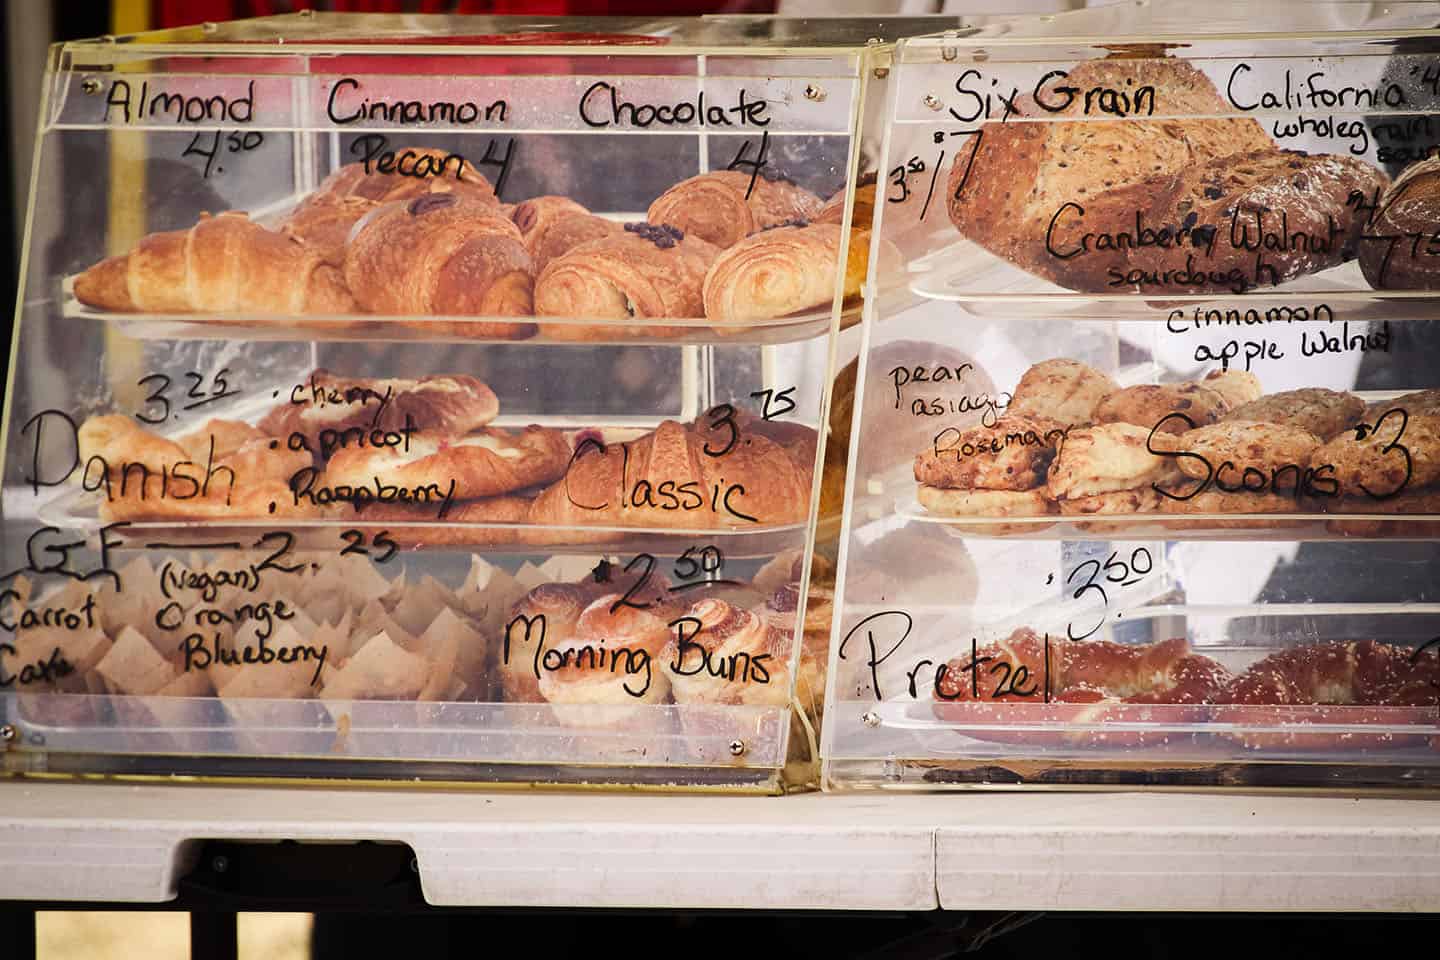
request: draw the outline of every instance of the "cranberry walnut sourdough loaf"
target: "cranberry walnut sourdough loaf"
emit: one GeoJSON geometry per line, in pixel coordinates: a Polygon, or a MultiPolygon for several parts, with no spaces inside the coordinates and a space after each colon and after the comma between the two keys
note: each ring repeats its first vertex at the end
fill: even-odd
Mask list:
{"type": "Polygon", "coordinates": [[[1080,98],[1053,114],[1040,108],[1032,96],[1017,103],[1022,122],[986,122],[973,151],[961,149],[949,176],[949,215],[959,232],[996,255],[1061,286],[1080,291],[1161,294],[1233,291],[1279,283],[1354,258],[1364,217],[1348,199],[1357,191],[1367,197],[1387,182],[1382,172],[1356,159],[1278,150],[1254,119],[1206,119],[1233,112],[1208,77],[1183,60],[1116,58],[1086,62],[1069,70],[1067,85],[1121,89],[1154,88],[1154,113],[1169,119],[1099,119],[1084,115],[1087,100],[1080,98]],[[1284,235],[1287,249],[1256,251],[1262,233],[1284,235]]]}

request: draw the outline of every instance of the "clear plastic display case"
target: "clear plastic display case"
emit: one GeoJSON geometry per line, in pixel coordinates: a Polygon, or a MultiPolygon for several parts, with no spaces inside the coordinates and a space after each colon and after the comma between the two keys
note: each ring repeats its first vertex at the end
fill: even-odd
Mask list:
{"type": "Polygon", "coordinates": [[[893,298],[866,305],[857,381],[823,752],[828,787],[920,789],[1000,784],[1435,785],[1440,768],[1440,258],[1440,12],[1433,3],[1137,3],[1008,22],[901,42],[896,55],[872,270],[893,298]]]}
{"type": "MultiPolygon", "coordinates": [[[[829,631],[826,605],[806,603],[811,549],[835,333],[857,320],[870,227],[850,218],[867,87],[886,79],[894,23],[743,18],[529,22],[480,18],[296,15],[58,45],[47,76],[6,405],[0,655],[0,766],[12,773],[392,778],[774,790],[813,758],[829,631]]],[[[955,25],[946,17],[904,25],[915,34],[955,25]]]]}

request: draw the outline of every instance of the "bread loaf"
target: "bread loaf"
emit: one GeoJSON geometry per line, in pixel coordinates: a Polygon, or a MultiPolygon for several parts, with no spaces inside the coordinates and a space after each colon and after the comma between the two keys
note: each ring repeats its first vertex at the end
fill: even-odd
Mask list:
{"type": "Polygon", "coordinates": [[[1152,178],[1098,195],[1049,224],[1042,261],[1035,270],[1077,290],[1150,293],[1245,292],[1255,287],[1272,286],[1340,264],[1356,256],[1364,219],[1353,197],[1372,195],[1386,183],[1384,173],[1362,161],[1341,155],[1310,156],[1300,152],[1264,150],[1215,159],[1188,167],[1175,175],[1152,178]],[[1096,249],[1100,236],[1140,239],[1142,245],[1119,249],[1096,249]],[[1155,242],[1145,243],[1146,230],[1155,242]]]}
{"type": "MultiPolygon", "coordinates": [[[[1154,177],[1170,177],[1213,158],[1274,147],[1257,122],[1250,119],[1065,119],[1084,115],[1085,99],[1077,98],[1061,111],[1048,112],[1028,97],[1017,102],[1019,116],[1046,122],[986,122],[972,149],[961,146],[951,169],[947,192],[950,218],[962,234],[1007,260],[1064,285],[1089,283],[1084,274],[1072,278],[1045,249],[1045,233],[1053,216],[1067,203],[1088,206],[1097,195],[1154,177]]],[[[1182,60],[1110,58],[1083,63],[1070,70],[1066,83],[1077,88],[1136,89],[1154,87],[1157,112],[1169,117],[1211,117],[1231,110],[1206,75],[1182,60]]]]}
{"type": "Polygon", "coordinates": [[[1406,168],[1383,195],[1359,245],[1360,264],[1366,280],[1376,289],[1429,290],[1440,288],[1440,204],[1440,156],[1434,156],[1406,168]]]}

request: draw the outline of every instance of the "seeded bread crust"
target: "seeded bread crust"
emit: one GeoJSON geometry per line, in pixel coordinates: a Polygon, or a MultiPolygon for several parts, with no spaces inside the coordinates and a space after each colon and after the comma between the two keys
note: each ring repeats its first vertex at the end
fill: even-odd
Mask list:
{"type": "Polygon", "coordinates": [[[1083,110],[1083,97],[1060,113],[1045,113],[1030,98],[1017,103],[1021,116],[1051,122],[987,122],[973,151],[960,149],[950,172],[948,209],[961,234],[1028,271],[1067,288],[1085,292],[1135,292],[1153,295],[1235,291],[1276,284],[1338,264],[1359,254],[1364,217],[1353,197],[1372,197],[1389,182],[1381,171],[1354,158],[1280,151],[1252,119],[1186,119],[1231,112],[1209,78],[1182,60],[1104,60],[1079,65],[1070,71],[1067,86],[1125,89],[1154,85],[1156,112],[1173,119],[1055,120],[1083,110]],[[1248,224],[1252,240],[1259,230],[1287,238],[1302,232],[1325,240],[1258,251],[1232,240],[1232,218],[1248,224]],[[1167,244],[1095,250],[1095,236],[1137,233],[1141,230],[1170,233],[1167,244]]]}
{"type": "Polygon", "coordinates": [[[1440,155],[1411,165],[1404,170],[1384,194],[1360,244],[1359,262],[1366,280],[1376,289],[1440,289],[1440,245],[1434,238],[1436,227],[1440,222],[1440,155]]]}
{"type": "Polygon", "coordinates": [[[1356,258],[1365,218],[1357,198],[1371,196],[1388,181],[1382,172],[1362,161],[1338,155],[1311,156],[1301,152],[1269,149],[1215,159],[1189,167],[1173,176],[1153,178],[1097,197],[1082,217],[1069,218],[1066,230],[1052,233],[1052,242],[1059,251],[1073,250],[1085,233],[1136,232],[1137,211],[1145,228],[1170,231],[1175,240],[1170,246],[1153,245],[1118,251],[1095,251],[1063,261],[1065,278],[1088,289],[1140,293],[1243,292],[1255,287],[1272,286],[1356,258]],[[1204,278],[1175,278],[1176,273],[1204,274],[1204,278]],[[1281,250],[1263,246],[1278,240],[1281,250]]]}
{"type": "MultiPolygon", "coordinates": [[[[1165,119],[1081,120],[1073,122],[1006,122],[986,122],[975,151],[960,149],[949,174],[949,216],[961,233],[1000,256],[1064,286],[1065,262],[1045,254],[1044,235],[1051,218],[1065,202],[1086,204],[1099,194],[1155,177],[1170,177],[1202,161],[1251,150],[1274,149],[1258,123],[1250,119],[1192,120],[1165,119]]],[[[1167,116],[1213,116],[1229,109],[1209,78],[1185,61],[1170,59],[1107,59],[1082,63],[1070,70],[1067,85],[1084,88],[1102,86],[1119,89],[1155,86],[1157,111],[1167,116]]],[[[1082,114],[1083,98],[1058,114],[1043,110],[1029,97],[1016,102],[1021,117],[1049,120],[1082,114]]]]}

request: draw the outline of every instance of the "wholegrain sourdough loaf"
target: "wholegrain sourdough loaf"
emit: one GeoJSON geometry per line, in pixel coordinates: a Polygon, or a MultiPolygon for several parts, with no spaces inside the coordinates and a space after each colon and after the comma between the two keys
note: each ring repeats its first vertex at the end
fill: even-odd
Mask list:
{"type": "MultiPolygon", "coordinates": [[[[1018,266],[1063,286],[1087,292],[1188,293],[1266,285],[1327,266],[1353,255],[1360,220],[1348,204],[1351,190],[1373,188],[1384,175],[1351,159],[1280,152],[1253,119],[1222,116],[1233,111],[1207,76],[1181,59],[1115,57],[1078,64],[1064,79],[1068,87],[1130,90],[1154,88],[1153,115],[1112,120],[1084,114],[1087,98],[1075,97],[1063,111],[1042,110],[1031,97],[1016,102],[1018,117],[985,123],[974,150],[959,150],[949,178],[949,215],[962,234],[1018,266]],[[1232,245],[1216,220],[1235,205],[1216,195],[1217,181],[1227,180],[1226,194],[1250,196],[1270,208],[1260,225],[1287,243],[1303,250],[1272,250],[1257,269],[1255,251],[1232,245]],[[1325,241],[1288,243],[1290,233],[1315,229],[1325,241]],[[1216,231],[1196,230],[1202,225],[1200,202],[1216,231]],[[1243,283],[1231,273],[1244,263],[1251,277],[1243,283]],[[1232,167],[1238,156],[1252,173],[1238,175],[1232,167]]],[[[1258,232],[1252,213],[1250,234],[1258,232]]]]}
{"type": "Polygon", "coordinates": [[[1435,232],[1440,225],[1440,157],[1431,157],[1407,167],[1381,198],[1360,244],[1359,260],[1366,280],[1376,289],[1405,289],[1428,290],[1440,289],[1440,240],[1435,232]]]}

